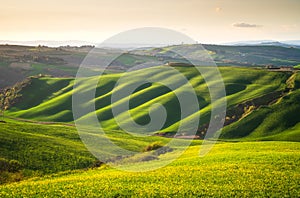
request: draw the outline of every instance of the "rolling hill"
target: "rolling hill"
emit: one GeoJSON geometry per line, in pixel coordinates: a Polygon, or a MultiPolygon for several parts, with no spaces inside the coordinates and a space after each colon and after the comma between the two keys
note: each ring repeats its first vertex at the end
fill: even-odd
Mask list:
{"type": "Polygon", "coordinates": [[[224,45],[235,46],[247,46],[251,45],[258,46],[274,46],[291,47],[300,48],[300,41],[298,40],[279,41],[274,40],[253,40],[249,41],[240,41],[234,42],[224,43],[224,45]]]}
{"type": "MultiPolygon", "coordinates": [[[[103,128],[107,130],[121,130],[116,120],[122,120],[126,125],[128,121],[126,115],[127,109],[113,116],[113,108],[123,107],[129,99],[129,112],[137,124],[144,125],[150,121],[149,108],[158,102],[165,106],[168,115],[165,122],[159,131],[151,131],[141,128],[137,129],[129,125],[128,131],[148,131],[153,134],[173,135],[177,130],[181,122],[188,122],[201,114],[198,133],[202,138],[205,134],[211,114],[210,96],[207,86],[197,69],[190,67],[186,68],[182,67],[175,68],[186,77],[194,88],[199,102],[200,110],[181,117],[181,111],[177,96],[183,94],[188,94],[186,87],[186,81],[181,80],[180,75],[172,72],[167,66],[162,66],[129,72],[122,83],[114,87],[121,74],[111,74],[102,76],[97,86],[95,100],[82,104],[78,108],[88,108],[95,102],[96,113],[103,128]],[[159,83],[146,84],[138,88],[130,95],[130,99],[122,98],[111,103],[112,94],[118,93],[124,89],[144,80],[151,79],[156,82],[162,82],[168,85],[176,85],[174,92],[167,87],[159,83]]],[[[248,139],[290,140],[299,141],[299,130],[297,125],[300,121],[297,115],[299,108],[299,74],[290,72],[275,72],[259,69],[219,67],[225,84],[227,104],[227,113],[224,130],[221,137],[225,139],[235,139],[239,138],[248,139]]],[[[72,106],[73,78],[32,78],[31,83],[21,91],[22,97],[19,103],[9,110],[8,115],[30,120],[53,122],[73,122],[72,106]]],[[[98,80],[96,76],[88,79],[83,79],[84,83],[76,88],[84,93],[93,88],[88,84],[98,80]]],[[[79,120],[89,120],[94,113],[90,112],[81,116],[79,120]]],[[[183,135],[190,135],[189,131],[185,131],[183,135]]],[[[151,109],[155,113],[158,109],[151,109]]]]}

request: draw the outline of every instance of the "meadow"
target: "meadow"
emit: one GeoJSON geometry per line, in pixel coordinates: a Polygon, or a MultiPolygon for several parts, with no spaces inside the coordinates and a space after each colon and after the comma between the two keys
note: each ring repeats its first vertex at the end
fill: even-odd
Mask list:
{"type": "MultiPolygon", "coordinates": [[[[194,196],[217,197],[300,197],[300,173],[299,162],[300,156],[300,144],[288,142],[255,142],[233,143],[217,143],[209,154],[203,157],[199,157],[199,152],[201,141],[194,142],[195,145],[188,148],[182,156],[172,163],[162,168],[148,172],[126,172],[106,166],[101,167],[93,170],[62,173],[52,175],[0,186],[0,196],[3,197],[190,197],[194,196]]],[[[122,165],[128,167],[133,166],[139,170],[143,170],[145,167],[154,166],[172,157],[177,151],[161,155],[159,160],[141,163],[128,164],[122,165]]]]}
{"type": "MultiPolygon", "coordinates": [[[[1,145],[0,150],[0,158],[8,160],[15,160],[21,164],[21,170],[16,174],[10,174],[7,172],[1,175],[0,183],[22,180],[31,177],[71,170],[89,168],[93,168],[98,160],[90,153],[82,142],[78,133],[75,127],[71,125],[66,125],[58,123],[47,124],[43,123],[33,123],[7,118],[4,123],[0,122],[0,141],[1,145]]],[[[111,132],[106,134],[113,139],[116,143],[122,145],[127,149],[139,152],[145,147],[153,142],[158,142],[167,143],[168,139],[153,136],[153,137],[144,138],[132,137],[128,134],[118,131],[109,131],[111,132]]]]}

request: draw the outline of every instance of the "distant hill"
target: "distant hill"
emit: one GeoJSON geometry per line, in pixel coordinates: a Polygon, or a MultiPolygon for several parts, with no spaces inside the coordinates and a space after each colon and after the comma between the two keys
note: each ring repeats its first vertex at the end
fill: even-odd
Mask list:
{"type": "MultiPolygon", "coordinates": [[[[165,64],[169,62],[178,63],[185,63],[190,64],[188,60],[184,57],[184,54],[190,56],[190,60],[196,60],[197,65],[199,57],[208,57],[208,61],[200,61],[199,65],[211,65],[215,64],[222,66],[266,67],[267,65],[282,66],[296,66],[300,64],[300,49],[292,47],[286,47],[269,45],[261,46],[236,46],[214,45],[201,45],[193,44],[191,45],[177,45],[164,47],[146,48],[141,48],[131,51],[122,49],[123,54],[110,63],[108,68],[103,72],[108,73],[116,73],[134,69],[134,70],[156,66],[165,64]],[[181,55],[174,53],[178,51],[181,55]]],[[[80,47],[65,46],[59,47],[35,46],[0,45],[0,88],[12,85],[17,82],[21,81],[25,78],[29,76],[42,74],[49,75],[56,77],[75,77],[79,66],[93,46],[89,45],[85,45],[80,47]]],[[[110,48],[97,49],[98,56],[105,58],[114,56],[114,50],[110,48]]],[[[86,72],[92,75],[101,70],[100,63],[96,62],[86,66],[86,72]]]]}
{"type": "Polygon", "coordinates": [[[300,48],[300,40],[291,40],[283,41],[265,40],[255,40],[251,41],[243,41],[233,42],[225,43],[222,45],[237,46],[247,46],[251,45],[258,46],[274,46],[291,47],[300,48]]]}
{"type": "Polygon", "coordinates": [[[194,44],[196,45],[182,45],[170,46],[162,48],[155,48],[143,50],[137,50],[131,53],[136,53],[142,55],[149,55],[158,57],[162,57],[166,62],[171,58],[178,59],[184,58],[174,52],[178,52],[181,54],[186,54],[191,57],[196,59],[201,56],[201,54],[205,53],[203,49],[207,50],[206,57],[210,56],[215,61],[217,65],[234,65],[238,66],[259,67],[264,67],[268,65],[283,66],[281,65],[290,66],[294,66],[300,64],[300,49],[291,47],[288,48],[280,46],[274,46],[270,45],[260,46],[253,45],[245,46],[237,46],[215,45],[200,45],[194,44]]]}
{"type": "Polygon", "coordinates": [[[283,41],[282,43],[293,45],[295,45],[300,46],[300,40],[289,40],[287,41],[283,41]]]}
{"type": "Polygon", "coordinates": [[[50,75],[58,77],[75,76],[75,75],[80,64],[89,51],[92,49],[92,46],[74,47],[61,47],[53,48],[45,46],[31,46],[9,45],[0,45],[0,88],[12,85],[17,82],[21,81],[25,78],[29,76],[37,75],[41,74],[50,75]]]}
{"type": "Polygon", "coordinates": [[[220,65],[224,64],[228,64],[248,66],[264,66],[269,65],[282,66],[280,65],[291,66],[297,65],[300,61],[300,49],[292,47],[288,48],[280,46],[274,46],[270,45],[262,46],[228,46],[208,45],[204,45],[205,49],[213,52],[212,56],[216,62],[220,65]]]}
{"type": "Polygon", "coordinates": [[[18,41],[4,40],[0,40],[0,44],[4,45],[8,44],[9,45],[16,45],[33,46],[40,46],[38,45],[52,47],[69,46],[75,46],[79,47],[85,45],[95,45],[95,43],[93,42],[84,41],[76,40],[61,41],[45,40],[26,41],[18,41]]]}

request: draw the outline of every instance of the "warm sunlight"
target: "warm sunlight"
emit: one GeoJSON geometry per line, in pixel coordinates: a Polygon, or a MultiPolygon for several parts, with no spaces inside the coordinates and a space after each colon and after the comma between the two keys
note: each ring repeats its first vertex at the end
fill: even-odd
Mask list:
{"type": "Polygon", "coordinates": [[[299,20],[300,16],[300,1],[296,0],[268,0],[264,1],[258,0],[247,1],[229,0],[193,0],[186,2],[181,0],[149,1],[127,0],[103,0],[73,1],[69,0],[55,1],[40,1],[36,0],[22,1],[15,0],[7,1],[2,0],[0,10],[1,40],[20,40],[24,41],[41,40],[78,40],[100,42],[114,34],[130,29],[144,27],[161,27],[173,29],[189,35],[195,40],[201,43],[223,43],[242,40],[294,40],[298,39],[300,28],[299,20]]]}

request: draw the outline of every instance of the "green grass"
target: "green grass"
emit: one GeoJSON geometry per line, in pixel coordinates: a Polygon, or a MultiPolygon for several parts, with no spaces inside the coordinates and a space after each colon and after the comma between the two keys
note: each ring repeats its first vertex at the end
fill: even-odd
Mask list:
{"type": "Polygon", "coordinates": [[[92,165],[95,159],[87,150],[81,141],[74,127],[55,125],[45,125],[29,123],[11,120],[6,120],[8,123],[0,123],[0,140],[1,144],[0,151],[0,157],[12,160],[17,160],[23,165],[25,170],[36,171],[41,174],[57,172],[88,167],[88,166],[92,165]]]}
{"type": "MultiPolygon", "coordinates": [[[[125,104],[129,99],[129,112],[134,120],[138,123],[142,125],[146,124],[150,121],[149,112],[150,107],[157,103],[164,105],[168,114],[166,121],[162,128],[159,132],[172,132],[176,131],[181,121],[188,122],[200,114],[200,125],[209,123],[211,106],[210,101],[210,96],[205,81],[195,68],[176,68],[189,82],[195,89],[199,103],[200,111],[191,113],[181,119],[181,112],[179,103],[175,93],[179,95],[187,95],[186,82],[181,79],[180,75],[175,73],[166,67],[156,67],[131,72],[124,77],[124,81],[116,87],[114,87],[117,81],[123,74],[111,74],[102,76],[97,86],[95,100],[96,113],[101,124],[106,130],[119,130],[120,126],[117,124],[116,119],[120,120],[124,123],[128,123],[129,119],[126,115],[126,110],[115,116],[112,113],[112,108],[120,107],[125,104]],[[139,88],[131,95],[111,103],[111,98],[113,93],[117,93],[137,82],[143,81],[145,79],[150,79],[155,82],[159,82],[176,87],[173,91],[159,83],[155,83],[139,88]]],[[[33,79],[32,84],[24,89],[21,94],[23,95],[21,102],[15,105],[8,113],[11,116],[41,121],[68,122],[73,122],[72,105],[73,84],[74,80],[70,78],[41,78],[39,79],[33,79]]],[[[292,85],[295,87],[291,97],[296,93],[299,86],[299,75],[293,75],[293,82],[286,83],[293,73],[285,72],[270,72],[258,69],[221,67],[220,71],[224,81],[227,94],[227,108],[232,109],[237,105],[263,96],[278,91],[283,91],[287,87],[292,85]]],[[[250,114],[250,116],[226,128],[224,138],[238,138],[247,136],[255,129],[254,126],[258,126],[257,118],[261,123],[265,116],[270,114],[263,114],[270,111],[262,109],[260,113],[252,112],[258,116],[250,114]],[[256,122],[253,124],[248,124],[252,122],[256,122]]],[[[299,120],[295,118],[294,121],[287,124],[283,124],[278,127],[273,123],[272,127],[261,127],[260,131],[267,134],[258,133],[257,137],[271,135],[287,129],[294,126],[299,120]]],[[[83,80],[76,90],[83,93],[90,91],[93,83],[98,82],[98,77],[93,77],[83,80]]],[[[295,103],[290,116],[295,117],[297,110],[297,96],[287,103],[283,100],[275,107],[271,107],[272,111],[277,112],[277,108],[284,109],[291,103],[295,103]]],[[[283,115],[275,115],[273,112],[273,117],[268,118],[270,123],[277,118],[277,123],[288,122],[288,118],[284,115],[289,113],[285,110],[277,113],[283,115]]],[[[93,114],[92,112],[83,115],[79,118],[81,121],[90,119],[93,114]]],[[[77,107],[84,109],[93,105],[93,101],[89,101],[77,107]]],[[[133,132],[144,131],[143,129],[129,128],[133,132]]],[[[210,84],[218,83],[220,79],[214,79],[210,84]]],[[[208,76],[213,74],[208,68],[208,76]]],[[[296,141],[300,141],[297,137],[296,141]]],[[[155,111],[158,109],[151,109],[155,111]]]]}
{"type": "Polygon", "coordinates": [[[299,111],[300,113],[300,90],[296,88],[299,83],[299,73],[295,78],[294,84],[295,90],[289,93],[283,97],[276,103],[272,105],[266,106],[256,110],[246,117],[238,122],[236,122],[224,128],[221,137],[225,139],[232,138],[243,138],[246,140],[278,140],[295,141],[299,141],[300,131],[298,127],[297,127],[300,122],[299,111]]]}
{"type": "MultiPolygon", "coordinates": [[[[74,126],[67,126],[59,124],[31,123],[9,119],[6,119],[6,123],[0,123],[0,158],[4,158],[10,160],[16,160],[20,162],[26,171],[35,171],[40,174],[47,174],[62,171],[86,168],[92,166],[96,159],[87,149],[80,138],[79,134],[74,126]]],[[[161,141],[166,143],[170,140],[159,137],[134,137],[120,131],[111,131],[106,134],[113,142],[122,147],[130,150],[139,152],[146,146],[152,142],[161,141]]]]}
{"type": "MultiPolygon", "coordinates": [[[[0,196],[5,197],[115,197],[192,197],[201,196],[210,197],[299,197],[300,175],[300,144],[287,142],[251,142],[247,143],[218,143],[209,154],[201,158],[198,156],[199,150],[199,146],[192,146],[178,159],[169,165],[160,169],[148,172],[125,172],[105,166],[96,170],[83,171],[66,174],[59,174],[6,185],[0,186],[0,196]]],[[[156,160],[149,162],[130,164],[124,166],[138,168],[142,171],[145,167],[154,166],[172,157],[177,151],[160,156],[160,160],[156,160]]]]}
{"type": "MultiPolygon", "coordinates": [[[[31,64],[32,70],[26,73],[27,76],[34,76],[40,74],[45,74],[57,76],[76,76],[76,74],[78,70],[78,66],[74,66],[58,65],[54,65],[39,63],[33,63],[35,64],[31,64]]],[[[96,69],[94,69],[86,68],[86,73],[90,75],[92,75],[94,72],[95,74],[96,69]]]]}

